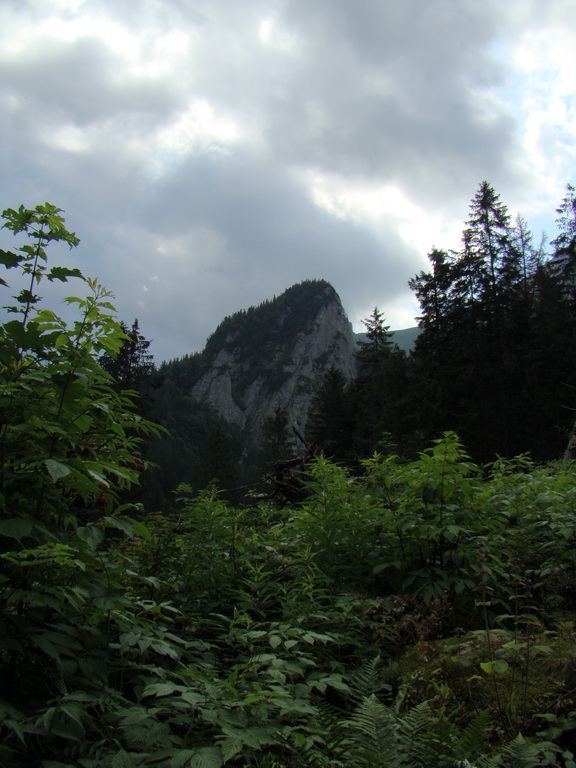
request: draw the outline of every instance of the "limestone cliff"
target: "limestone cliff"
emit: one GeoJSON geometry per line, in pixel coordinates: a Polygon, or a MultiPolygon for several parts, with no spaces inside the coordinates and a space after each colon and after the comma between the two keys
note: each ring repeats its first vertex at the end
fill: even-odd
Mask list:
{"type": "Polygon", "coordinates": [[[279,297],[226,318],[210,338],[202,355],[202,373],[190,391],[193,399],[211,405],[224,420],[241,428],[248,445],[258,445],[264,423],[273,416],[278,407],[284,409],[290,424],[303,433],[311,400],[326,370],[332,366],[342,371],[348,379],[355,373],[354,334],[336,291],[326,281],[305,281],[289,289],[279,297]]]}

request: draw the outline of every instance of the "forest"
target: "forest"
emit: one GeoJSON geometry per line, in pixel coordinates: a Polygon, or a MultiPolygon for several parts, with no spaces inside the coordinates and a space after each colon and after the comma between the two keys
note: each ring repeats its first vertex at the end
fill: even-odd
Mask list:
{"type": "MultiPolygon", "coordinates": [[[[14,249],[0,251],[6,292],[15,273],[25,287],[12,297],[0,338],[0,765],[10,768],[387,768],[502,768],[576,765],[576,647],[574,381],[576,198],[571,185],[559,207],[552,257],[533,242],[525,221],[511,219],[492,187],[484,181],[473,201],[459,252],[431,251],[430,268],[410,281],[421,305],[420,335],[410,356],[395,348],[379,308],[366,321],[367,337],[358,352],[358,377],[348,384],[330,369],[314,399],[304,440],[311,449],[290,479],[298,498],[262,493],[259,483],[232,496],[234,443],[213,414],[192,412],[171,440],[200,459],[191,474],[177,476],[181,465],[157,460],[185,388],[179,385],[201,361],[192,357],[156,368],[137,323],[130,328],[118,320],[109,290],[77,270],[49,264],[50,244],[79,245],[56,205],[4,210],[4,230],[17,238],[14,249]],[[67,298],[76,318],[66,322],[35,294],[46,281],[78,282],[80,295],[67,298]],[[172,418],[157,419],[169,383],[172,418]]],[[[268,467],[290,454],[289,427],[279,414],[266,446],[268,467]]]]}

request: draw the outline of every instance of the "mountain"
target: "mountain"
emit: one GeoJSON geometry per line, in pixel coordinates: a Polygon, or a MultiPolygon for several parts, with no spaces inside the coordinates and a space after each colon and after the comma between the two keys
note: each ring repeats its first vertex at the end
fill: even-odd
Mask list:
{"type": "Polygon", "coordinates": [[[308,280],[293,286],[278,297],[225,318],[208,340],[200,361],[200,374],[190,390],[191,398],[198,403],[210,406],[225,422],[240,429],[248,446],[259,446],[266,423],[273,419],[279,409],[284,412],[288,425],[303,434],[307,415],[312,398],[325,372],[332,367],[339,369],[348,380],[355,375],[355,336],[337,293],[330,284],[322,280],[308,280]]]}
{"type": "MultiPolygon", "coordinates": [[[[159,508],[170,510],[176,487],[183,482],[195,489],[202,489],[214,481],[232,498],[249,484],[270,470],[276,460],[303,453],[292,428],[304,437],[310,406],[326,372],[332,367],[342,372],[347,381],[357,375],[356,351],[359,334],[355,334],[334,288],[324,280],[308,280],[293,286],[277,297],[226,317],[207,340],[204,350],[162,364],[159,371],[162,384],[153,391],[151,417],[169,431],[153,439],[147,449],[146,458],[155,468],[144,477],[143,495],[159,508]]],[[[410,336],[412,329],[398,333],[410,336]]],[[[400,344],[402,340],[395,335],[392,340],[400,344]]]]}

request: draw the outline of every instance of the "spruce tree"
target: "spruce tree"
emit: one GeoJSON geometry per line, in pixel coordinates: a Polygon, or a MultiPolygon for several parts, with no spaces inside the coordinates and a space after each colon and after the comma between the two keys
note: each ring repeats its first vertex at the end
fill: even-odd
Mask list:
{"type": "Polygon", "coordinates": [[[557,216],[556,223],[560,231],[556,238],[550,242],[554,247],[554,255],[567,254],[576,257],[576,189],[571,184],[567,184],[565,197],[560,205],[556,210],[557,216]]]}
{"type": "Polygon", "coordinates": [[[392,444],[397,445],[407,432],[406,421],[406,355],[392,340],[392,334],[385,322],[384,316],[376,306],[369,318],[363,321],[367,331],[367,341],[361,341],[357,355],[359,366],[358,376],[350,387],[349,400],[354,422],[352,446],[353,454],[356,459],[367,457],[377,450],[388,450],[392,444]]]}
{"type": "Polygon", "coordinates": [[[325,373],[318,389],[312,399],[307,419],[306,434],[306,440],[316,450],[320,450],[327,456],[336,460],[347,462],[350,458],[350,421],[347,380],[341,370],[331,366],[325,373]]]}
{"type": "Polygon", "coordinates": [[[574,187],[568,183],[566,194],[561,204],[556,210],[557,216],[556,223],[560,233],[550,242],[554,249],[552,263],[552,269],[560,279],[566,293],[572,301],[576,303],[576,192],[574,187]]]}
{"type": "Polygon", "coordinates": [[[156,369],[153,360],[153,355],[148,351],[151,343],[140,332],[138,319],[135,319],[130,330],[122,321],[121,326],[126,337],[118,355],[114,357],[110,355],[103,355],[100,360],[102,367],[112,375],[119,389],[126,389],[135,390],[141,393],[145,382],[149,382],[156,369]]]}
{"type": "Polygon", "coordinates": [[[517,220],[516,228],[511,228],[509,212],[488,182],[482,182],[470,206],[470,214],[462,236],[462,247],[457,255],[435,250],[431,253],[432,272],[418,274],[410,283],[420,301],[422,313],[418,323],[422,330],[414,350],[414,368],[418,385],[415,389],[415,407],[421,415],[421,424],[430,437],[438,437],[441,430],[452,429],[458,432],[475,458],[488,461],[497,453],[508,455],[525,450],[529,428],[529,367],[532,323],[535,299],[534,276],[539,260],[531,245],[531,236],[523,220],[517,220]]]}
{"type": "Polygon", "coordinates": [[[361,369],[372,371],[378,369],[389,356],[393,346],[391,338],[390,326],[385,325],[384,315],[375,307],[370,317],[362,321],[366,328],[366,333],[367,341],[360,341],[357,355],[361,369]]]}
{"type": "Polygon", "coordinates": [[[534,275],[544,260],[545,235],[542,233],[542,238],[538,248],[534,247],[532,234],[524,217],[519,214],[516,217],[514,226],[511,233],[513,246],[518,254],[519,263],[521,288],[525,295],[533,295],[534,289],[534,275]]]}

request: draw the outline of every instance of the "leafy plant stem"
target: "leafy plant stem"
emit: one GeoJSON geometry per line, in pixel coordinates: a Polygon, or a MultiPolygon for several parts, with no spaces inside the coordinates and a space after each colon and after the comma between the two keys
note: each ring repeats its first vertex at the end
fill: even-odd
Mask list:
{"type": "Polygon", "coordinates": [[[30,281],[29,294],[24,310],[23,317],[23,328],[26,328],[27,323],[32,304],[32,300],[34,284],[37,280],[38,276],[38,263],[42,249],[41,241],[42,239],[45,226],[45,222],[42,222],[40,229],[37,235],[37,240],[35,249],[34,258],[30,281]]]}
{"type": "MultiPolygon", "coordinates": [[[[484,624],[489,657],[490,662],[494,664],[495,656],[492,641],[487,607],[488,605],[486,587],[483,582],[482,589],[482,600],[484,624]]],[[[508,738],[510,738],[508,720],[505,715],[502,703],[499,689],[494,668],[491,669],[490,676],[494,691],[499,718],[503,728],[508,738]]]]}

